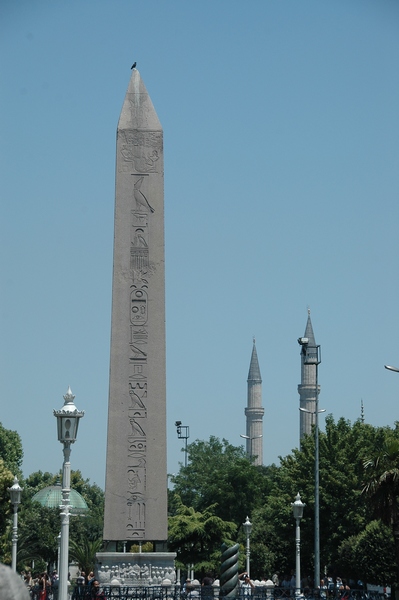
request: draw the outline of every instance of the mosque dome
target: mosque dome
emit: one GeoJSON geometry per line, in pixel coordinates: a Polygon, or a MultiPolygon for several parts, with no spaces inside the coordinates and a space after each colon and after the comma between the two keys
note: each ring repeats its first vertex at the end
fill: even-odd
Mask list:
{"type": "MultiPolygon", "coordinates": [[[[32,501],[37,501],[43,506],[50,508],[58,508],[62,503],[62,487],[59,483],[58,485],[48,486],[40,490],[33,496],[32,501]]],[[[70,513],[73,517],[79,515],[84,516],[88,513],[89,509],[85,500],[76,490],[70,488],[70,504],[71,508],[70,513]]]]}

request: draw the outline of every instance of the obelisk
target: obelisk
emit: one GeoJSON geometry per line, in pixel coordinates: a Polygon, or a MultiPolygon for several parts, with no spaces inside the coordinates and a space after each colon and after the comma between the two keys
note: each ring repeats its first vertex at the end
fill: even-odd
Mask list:
{"type": "MultiPolygon", "coordinates": [[[[163,541],[167,539],[166,407],[165,354],[164,226],[163,131],[150,98],[138,70],[133,69],[120,116],[117,131],[115,223],[114,240],[110,376],[105,496],[104,541],[163,541]]],[[[94,435],[93,445],[99,442],[94,435]]]]}

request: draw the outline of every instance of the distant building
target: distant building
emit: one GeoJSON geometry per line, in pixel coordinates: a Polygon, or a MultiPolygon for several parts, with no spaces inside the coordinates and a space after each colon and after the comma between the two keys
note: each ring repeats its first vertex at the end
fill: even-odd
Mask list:
{"type": "Polygon", "coordinates": [[[246,424],[246,451],[248,457],[254,457],[254,465],[263,465],[263,421],[264,409],[262,406],[262,382],[257,354],[256,347],[254,338],[251,359],[247,383],[247,407],[245,408],[246,424]]]}
{"type": "MultiPolygon", "coordinates": [[[[315,424],[316,398],[316,364],[306,364],[305,360],[304,345],[301,348],[301,382],[298,386],[298,392],[300,396],[300,407],[310,412],[299,411],[300,419],[300,440],[306,435],[312,433],[312,425],[315,424]]],[[[308,347],[316,347],[316,343],[310,316],[310,310],[308,310],[308,317],[304,337],[308,339],[308,347]]],[[[320,393],[320,387],[318,384],[318,393],[320,393]]]]}
{"type": "MultiPolygon", "coordinates": [[[[60,483],[55,484],[57,485],[48,486],[40,490],[32,497],[32,501],[36,501],[48,508],[59,508],[62,503],[62,487],[60,483]]],[[[71,488],[69,501],[70,507],[70,515],[73,516],[79,515],[84,516],[89,513],[89,508],[84,498],[75,490],[71,488]]]]}

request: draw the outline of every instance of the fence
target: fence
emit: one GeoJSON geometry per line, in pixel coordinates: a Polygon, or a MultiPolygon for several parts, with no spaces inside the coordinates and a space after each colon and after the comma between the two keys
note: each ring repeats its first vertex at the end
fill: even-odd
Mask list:
{"type": "MultiPolygon", "coordinates": [[[[89,586],[71,586],[69,592],[69,600],[88,600],[92,598],[103,598],[103,600],[217,600],[223,597],[218,587],[198,587],[188,594],[184,593],[182,588],[178,585],[160,586],[113,586],[105,585],[100,587],[99,595],[95,596],[95,591],[89,586]]],[[[368,592],[358,589],[343,592],[339,590],[330,591],[306,588],[301,591],[300,600],[384,600],[384,595],[377,592],[368,592]]],[[[250,595],[243,594],[244,590],[238,590],[237,600],[296,600],[295,591],[277,587],[257,586],[250,595]]],[[[49,588],[46,600],[58,600],[58,587],[49,588]]],[[[42,600],[40,594],[42,590],[38,587],[30,589],[31,600],[42,600]]]]}

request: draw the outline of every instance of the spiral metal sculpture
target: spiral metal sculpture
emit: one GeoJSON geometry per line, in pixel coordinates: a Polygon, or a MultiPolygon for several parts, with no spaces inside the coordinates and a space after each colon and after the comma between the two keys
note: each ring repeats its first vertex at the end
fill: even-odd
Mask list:
{"type": "Polygon", "coordinates": [[[232,598],[236,597],[239,588],[238,579],[238,569],[239,547],[238,543],[230,547],[223,543],[221,548],[222,552],[221,561],[220,586],[220,596],[232,598]]]}

